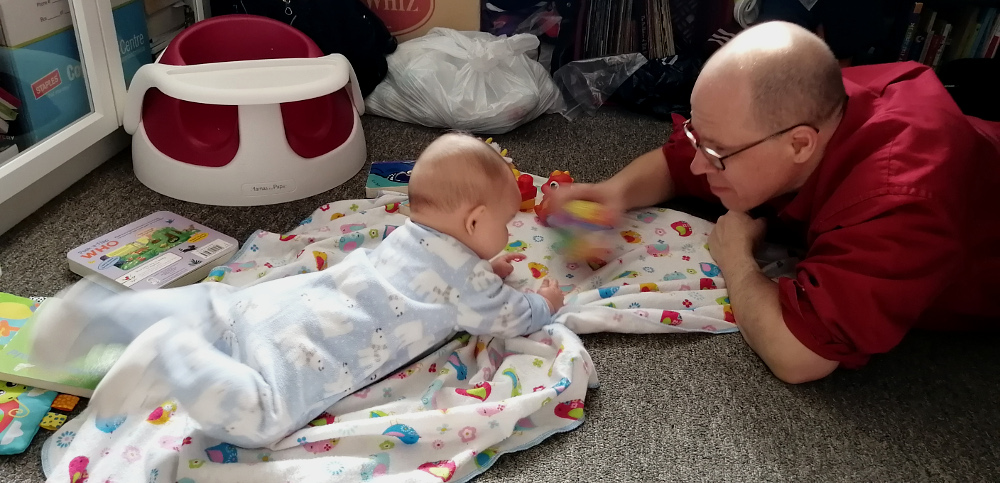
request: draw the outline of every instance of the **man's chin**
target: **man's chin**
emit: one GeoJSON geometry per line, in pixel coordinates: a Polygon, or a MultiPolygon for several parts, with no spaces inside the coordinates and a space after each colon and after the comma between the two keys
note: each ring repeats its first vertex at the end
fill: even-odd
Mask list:
{"type": "Polygon", "coordinates": [[[732,196],[721,196],[720,199],[721,204],[729,211],[742,212],[747,212],[754,208],[757,205],[752,205],[732,196]]]}

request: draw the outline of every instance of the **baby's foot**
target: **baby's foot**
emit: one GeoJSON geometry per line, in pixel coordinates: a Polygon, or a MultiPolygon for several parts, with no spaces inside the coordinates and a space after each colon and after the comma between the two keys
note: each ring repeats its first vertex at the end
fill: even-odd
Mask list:
{"type": "Polygon", "coordinates": [[[164,383],[157,361],[160,357],[159,342],[170,333],[172,322],[168,319],[155,324],[138,336],[126,349],[98,385],[89,405],[100,419],[159,406],[170,396],[169,389],[164,383]]]}
{"type": "Polygon", "coordinates": [[[102,300],[106,300],[114,293],[89,279],[83,279],[63,290],[58,294],[45,300],[36,311],[31,322],[31,361],[39,365],[60,367],[71,361],[87,355],[95,345],[119,343],[125,345],[130,340],[129,336],[99,315],[100,311],[94,309],[102,300]]]}
{"type": "Polygon", "coordinates": [[[30,351],[31,362],[44,366],[63,366],[68,362],[86,354],[82,347],[74,343],[79,339],[85,324],[77,323],[74,315],[79,312],[73,308],[72,304],[58,298],[49,298],[36,310],[30,323],[32,337],[30,351]]]}

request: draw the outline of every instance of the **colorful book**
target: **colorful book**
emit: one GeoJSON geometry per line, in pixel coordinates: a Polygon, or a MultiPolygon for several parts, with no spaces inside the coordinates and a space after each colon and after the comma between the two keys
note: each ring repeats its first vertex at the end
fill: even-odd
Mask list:
{"type": "Polygon", "coordinates": [[[366,182],[366,197],[370,198],[374,198],[378,196],[380,192],[392,192],[407,193],[407,189],[411,173],[416,161],[382,161],[372,163],[366,182]]]}
{"type": "Polygon", "coordinates": [[[998,8],[990,8],[986,15],[983,23],[983,27],[979,33],[972,51],[970,57],[982,58],[984,55],[995,27],[998,15],[998,8]]]}
{"type": "Polygon", "coordinates": [[[971,38],[962,56],[968,58],[975,57],[978,46],[984,34],[984,31],[989,28],[989,22],[992,9],[984,8],[981,9],[977,22],[976,32],[971,38]]]}
{"type": "Polygon", "coordinates": [[[996,20],[994,23],[994,27],[992,33],[988,38],[984,40],[985,49],[982,57],[989,59],[994,58],[1000,45],[1000,20],[996,20]]]}
{"type": "Polygon", "coordinates": [[[956,41],[945,60],[951,60],[965,57],[965,53],[977,32],[978,28],[979,9],[974,7],[967,10],[958,28],[960,33],[956,38],[956,41]]]}
{"type": "Polygon", "coordinates": [[[212,268],[225,262],[238,250],[238,244],[235,239],[171,212],[159,211],[73,249],[67,253],[70,269],[81,276],[89,277],[115,290],[142,290],[182,286],[200,281],[207,277],[212,268]]]}
{"type": "Polygon", "coordinates": [[[0,380],[89,398],[100,380],[107,372],[124,350],[124,347],[113,347],[99,348],[80,360],[73,362],[61,370],[56,370],[39,367],[32,363],[30,355],[33,336],[32,315],[38,304],[32,300],[7,294],[0,293],[0,317],[6,324],[6,330],[3,330],[4,324],[0,321],[0,333],[8,333],[0,342],[7,342],[0,347],[0,380]]]}
{"type": "Polygon", "coordinates": [[[17,109],[21,107],[21,101],[10,93],[2,88],[0,88],[0,103],[13,109],[17,109]]]}
{"type": "Polygon", "coordinates": [[[914,34],[920,19],[920,14],[923,6],[923,2],[916,2],[910,17],[910,20],[903,38],[900,54],[898,58],[899,61],[903,61],[908,59],[912,41],[914,36],[914,34]]]}
{"type": "Polygon", "coordinates": [[[937,12],[931,10],[926,27],[922,49],[920,56],[916,60],[921,63],[927,64],[928,52],[935,34],[935,23],[937,19],[937,12]]]}
{"type": "Polygon", "coordinates": [[[940,36],[937,48],[931,61],[930,64],[932,68],[937,69],[949,42],[951,33],[953,27],[951,23],[946,23],[940,36]]]}

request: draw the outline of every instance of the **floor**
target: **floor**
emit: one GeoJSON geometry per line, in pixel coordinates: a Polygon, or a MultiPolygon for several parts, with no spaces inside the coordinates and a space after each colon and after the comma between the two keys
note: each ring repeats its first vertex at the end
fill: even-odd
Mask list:
{"type": "MultiPolygon", "coordinates": [[[[502,457],[477,482],[622,481],[838,481],[963,482],[1000,480],[1000,415],[993,405],[1000,401],[1000,335],[949,335],[918,333],[908,337],[894,353],[875,358],[863,371],[839,371],[822,382],[790,387],[776,380],[737,335],[640,335],[600,334],[584,336],[603,386],[587,395],[587,422],[575,431],[553,437],[530,450],[502,457]]],[[[0,291],[24,295],[49,295],[77,278],[66,268],[65,253],[76,245],[156,210],[169,209],[242,240],[257,228],[278,232],[289,230],[317,206],[328,201],[363,197],[363,172],[349,182],[327,193],[297,202],[257,208],[208,207],[176,201],[152,192],[135,180],[127,152],[90,174],[28,219],[0,237],[0,291]]],[[[541,174],[554,169],[567,169],[580,180],[598,180],[615,172],[635,156],[665,141],[669,125],[630,113],[603,110],[596,115],[570,123],[557,116],[547,116],[497,138],[522,170],[541,174]]],[[[412,159],[439,131],[366,116],[364,122],[371,160],[412,159]]],[[[38,458],[41,441],[51,433],[43,430],[25,454],[0,458],[0,482],[43,482],[38,458]]]]}

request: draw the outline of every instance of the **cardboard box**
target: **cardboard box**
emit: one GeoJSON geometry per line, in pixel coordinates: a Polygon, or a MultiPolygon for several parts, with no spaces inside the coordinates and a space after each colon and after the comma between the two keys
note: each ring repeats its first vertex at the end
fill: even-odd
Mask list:
{"type": "Polygon", "coordinates": [[[14,47],[33,42],[45,36],[72,26],[72,18],[69,5],[69,0],[0,0],[0,45],[14,47]]]}
{"type": "Polygon", "coordinates": [[[175,30],[184,26],[186,21],[185,8],[182,4],[181,6],[173,6],[159,10],[147,16],[147,25],[150,37],[156,37],[175,30]]]}
{"type": "MultiPolygon", "coordinates": [[[[0,0],[0,46],[18,47],[41,40],[45,36],[57,33],[64,29],[72,27],[73,22],[69,4],[69,0],[0,0]]],[[[110,0],[112,7],[116,8],[136,0],[110,0]]]]}
{"type": "Polygon", "coordinates": [[[152,14],[158,11],[182,2],[182,0],[144,0],[145,9],[146,15],[152,14]]]}
{"type": "Polygon", "coordinates": [[[17,119],[11,125],[9,133],[22,151],[90,112],[90,102],[74,30],[70,28],[29,44],[17,47],[0,47],[0,85],[21,101],[22,105],[17,119]]]}
{"type": "MultiPolygon", "coordinates": [[[[22,102],[17,119],[10,123],[9,135],[22,151],[91,112],[91,106],[74,29],[70,26],[54,33],[50,33],[33,42],[13,47],[0,47],[0,85],[22,102]]],[[[113,10],[126,85],[141,65],[152,61],[148,36],[145,32],[145,16],[143,4],[140,0],[116,0],[111,3],[119,6],[113,10]]]]}
{"type": "Polygon", "coordinates": [[[480,0],[365,0],[367,5],[386,25],[390,32],[401,42],[422,36],[433,27],[443,27],[463,31],[480,31],[480,0]]]}

